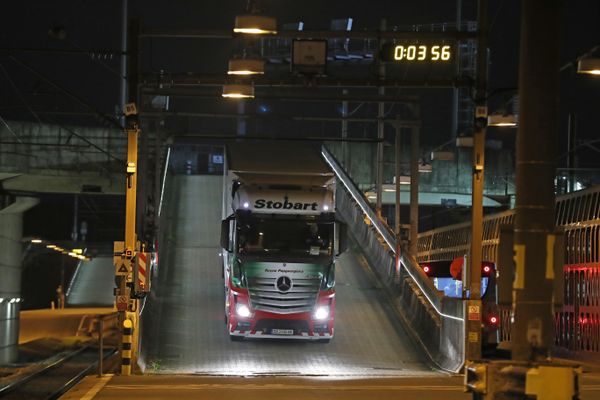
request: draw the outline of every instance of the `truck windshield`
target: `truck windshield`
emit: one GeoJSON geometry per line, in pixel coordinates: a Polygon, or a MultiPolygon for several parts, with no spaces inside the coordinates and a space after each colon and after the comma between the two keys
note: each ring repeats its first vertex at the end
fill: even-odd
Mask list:
{"type": "Polygon", "coordinates": [[[243,254],[287,253],[300,255],[319,256],[330,256],[333,252],[333,222],[323,223],[314,220],[298,219],[285,219],[253,216],[239,221],[237,230],[238,238],[238,253],[243,254]]]}

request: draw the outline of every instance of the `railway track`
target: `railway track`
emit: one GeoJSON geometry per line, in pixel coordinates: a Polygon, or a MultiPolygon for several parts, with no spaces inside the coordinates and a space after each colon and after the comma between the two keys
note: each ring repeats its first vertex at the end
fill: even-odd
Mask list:
{"type": "MultiPolygon", "coordinates": [[[[98,365],[99,357],[99,353],[98,349],[90,346],[86,346],[76,350],[30,374],[7,385],[0,389],[0,399],[5,400],[48,400],[57,399],[87,375],[96,370],[98,365]]],[[[107,359],[116,353],[117,349],[109,347],[103,350],[103,359],[107,359]]]]}

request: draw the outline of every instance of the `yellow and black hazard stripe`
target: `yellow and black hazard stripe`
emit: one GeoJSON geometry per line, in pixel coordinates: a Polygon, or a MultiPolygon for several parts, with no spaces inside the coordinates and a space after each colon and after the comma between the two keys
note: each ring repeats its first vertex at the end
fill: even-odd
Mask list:
{"type": "Polygon", "coordinates": [[[131,372],[131,366],[133,330],[133,324],[131,319],[124,319],[123,324],[122,344],[121,375],[129,376],[131,372]]]}

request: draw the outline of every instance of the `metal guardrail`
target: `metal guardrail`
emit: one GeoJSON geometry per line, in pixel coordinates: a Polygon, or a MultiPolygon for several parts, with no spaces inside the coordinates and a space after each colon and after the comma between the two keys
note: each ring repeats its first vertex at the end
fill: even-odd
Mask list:
{"type": "Polygon", "coordinates": [[[114,327],[118,329],[118,314],[119,313],[115,312],[111,314],[98,315],[98,349],[98,377],[102,377],[103,373],[104,346],[104,331],[106,327],[106,322],[111,320],[114,324],[114,327]]]}
{"type": "MultiPolygon", "coordinates": [[[[555,216],[555,225],[564,229],[564,304],[562,308],[555,310],[555,346],[570,356],[598,357],[600,346],[600,291],[593,289],[599,286],[600,278],[600,185],[556,197],[555,216]]],[[[440,260],[450,260],[468,253],[470,244],[470,222],[463,222],[419,233],[419,261],[440,260]]],[[[483,260],[498,262],[498,251],[501,226],[514,224],[515,209],[488,215],[483,218],[483,260]]],[[[499,305],[501,341],[509,341],[511,329],[511,305],[499,305]]]]}
{"type": "MultiPolygon", "coordinates": [[[[113,313],[109,314],[99,314],[85,320],[94,326],[93,332],[92,330],[85,331],[93,337],[97,334],[98,340],[98,362],[93,362],[88,365],[75,374],[70,377],[67,382],[60,384],[56,390],[53,390],[43,397],[46,399],[58,399],[61,395],[65,393],[97,366],[98,370],[98,376],[102,376],[103,368],[103,360],[116,352],[116,348],[105,354],[104,342],[106,330],[115,325],[118,319],[118,313],[113,313]],[[113,321],[113,325],[109,324],[113,321]]],[[[37,378],[43,375],[61,367],[76,358],[91,350],[94,342],[88,342],[81,347],[69,352],[27,375],[7,384],[7,385],[0,387],[0,397],[17,390],[37,378]]]]}
{"type": "Polygon", "coordinates": [[[464,343],[463,300],[447,297],[440,293],[406,249],[402,248],[398,258],[395,253],[395,237],[385,222],[378,217],[363,194],[327,149],[323,147],[322,155],[334,172],[342,187],[338,187],[336,203],[341,215],[349,225],[349,229],[360,246],[371,267],[382,282],[384,290],[392,300],[394,306],[405,323],[407,329],[422,346],[433,362],[443,369],[457,371],[462,367],[464,343]],[[365,224],[365,218],[369,221],[369,225],[365,224]]]}

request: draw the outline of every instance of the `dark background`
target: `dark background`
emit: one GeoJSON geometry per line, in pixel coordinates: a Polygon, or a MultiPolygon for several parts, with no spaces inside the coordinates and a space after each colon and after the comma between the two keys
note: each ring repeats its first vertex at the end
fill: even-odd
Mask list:
{"type": "MultiPolygon", "coordinates": [[[[83,114],[91,108],[114,118],[119,112],[119,51],[121,44],[122,2],[117,0],[26,0],[4,4],[0,19],[0,117],[5,120],[23,120],[93,126],[101,124],[98,118],[83,114]],[[88,104],[87,109],[24,67],[22,62],[88,104]],[[61,28],[58,35],[48,33],[53,28],[61,28]]],[[[600,112],[600,78],[576,74],[575,59],[600,42],[600,0],[573,0],[563,2],[563,10],[559,26],[561,63],[568,66],[560,73],[560,115],[548,115],[558,123],[559,167],[566,166],[567,121],[569,113],[575,113],[578,167],[599,168],[599,153],[584,143],[600,138],[595,116],[600,112]]],[[[387,20],[388,29],[410,29],[414,25],[456,21],[456,2],[447,0],[387,1],[321,1],[271,0],[259,2],[263,13],[277,17],[278,23],[304,21],[304,30],[327,30],[332,19],[350,17],[354,19],[353,30],[377,30],[381,17],[387,20]]],[[[225,74],[228,60],[245,45],[239,40],[152,39],[142,42],[141,71],[157,73],[161,70],[173,73],[225,74]]],[[[500,108],[511,96],[518,83],[520,0],[489,0],[490,38],[489,93],[501,91],[489,100],[490,111],[500,108]]],[[[138,0],[129,2],[129,16],[139,18],[144,28],[231,29],[236,14],[244,14],[246,1],[203,1],[193,0],[157,1],[138,0]]],[[[451,91],[446,89],[389,89],[388,94],[420,94],[423,121],[421,144],[425,148],[432,148],[453,138],[457,133],[451,131],[451,91]]],[[[49,240],[70,241],[74,200],[72,195],[43,196],[40,204],[25,216],[25,235],[43,237],[49,240]]],[[[79,200],[79,221],[86,220],[89,226],[88,242],[110,242],[123,238],[124,199],[118,197],[88,196],[79,200]]],[[[293,107],[284,102],[258,99],[247,102],[246,112],[334,116],[340,116],[340,106],[329,103],[293,107]]],[[[247,129],[252,133],[290,134],[297,130],[310,129],[325,135],[332,127],[324,125],[250,122],[247,129]]],[[[212,112],[236,113],[236,106],[221,99],[216,91],[214,100],[174,100],[173,106],[180,110],[198,110],[203,108],[212,112]]],[[[169,122],[174,130],[217,133],[232,133],[235,123],[211,120],[184,123],[178,120],[169,122]]],[[[33,257],[23,276],[43,276],[54,285],[61,265],[57,259],[33,257]]],[[[488,137],[502,140],[505,147],[514,148],[515,130],[488,129],[488,137]]],[[[373,137],[377,133],[374,125],[355,123],[350,126],[350,135],[373,137]]],[[[475,0],[464,0],[462,10],[462,20],[475,20],[475,0]]],[[[356,116],[375,116],[378,109],[375,103],[356,110],[356,116]]],[[[356,67],[350,74],[374,76],[373,66],[356,67]]],[[[406,77],[423,72],[406,69],[406,77]]],[[[25,308],[32,308],[33,303],[26,301],[25,308]]],[[[31,291],[24,288],[25,298],[31,291]]],[[[349,110],[358,105],[350,103],[349,110]]],[[[73,267],[67,266],[67,275],[73,267]]]]}

